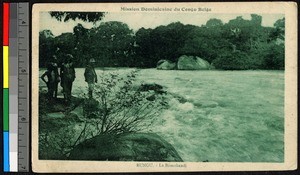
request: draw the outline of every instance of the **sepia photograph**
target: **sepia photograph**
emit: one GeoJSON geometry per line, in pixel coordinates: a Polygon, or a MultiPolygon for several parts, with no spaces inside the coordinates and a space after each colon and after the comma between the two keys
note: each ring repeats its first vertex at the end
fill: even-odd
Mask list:
{"type": "Polygon", "coordinates": [[[247,12],[219,13],[209,6],[155,5],[118,4],[115,10],[101,8],[97,11],[84,9],[38,10],[33,14],[38,16],[33,35],[37,36],[36,49],[37,69],[35,83],[37,104],[36,129],[36,154],[39,161],[79,161],[115,163],[129,162],[134,164],[134,168],[164,168],[179,168],[186,171],[190,161],[197,164],[222,163],[270,163],[281,164],[285,163],[286,149],[286,86],[287,61],[286,52],[286,16],[285,12],[269,13],[251,13],[247,12]]]}

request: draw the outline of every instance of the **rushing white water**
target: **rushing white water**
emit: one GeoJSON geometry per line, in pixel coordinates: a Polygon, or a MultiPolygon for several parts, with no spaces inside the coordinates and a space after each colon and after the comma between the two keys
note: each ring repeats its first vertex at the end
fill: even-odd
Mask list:
{"type": "Polygon", "coordinates": [[[175,99],[170,100],[172,107],[162,115],[161,124],[154,129],[156,131],[174,146],[185,161],[203,161],[207,160],[211,162],[283,162],[284,152],[284,144],[283,140],[284,132],[284,72],[280,71],[160,71],[153,69],[141,71],[140,78],[146,82],[154,82],[164,86],[171,92],[184,96],[189,101],[182,104],[175,99]]]}
{"type": "MultiPolygon", "coordinates": [[[[184,161],[191,162],[199,162],[203,161],[216,162],[283,162],[284,158],[284,71],[167,71],[152,69],[142,69],[137,77],[138,81],[146,83],[156,83],[162,85],[168,91],[183,96],[188,102],[180,103],[176,98],[169,100],[170,108],[164,111],[151,130],[161,136],[174,146],[184,161]]],[[[83,73],[85,69],[76,69],[76,79],[74,83],[73,94],[75,95],[86,90],[87,85],[84,81],[83,73]]],[[[128,72],[133,69],[116,69],[115,71],[122,73],[128,72]]],[[[106,71],[101,70],[97,70],[98,77],[106,71]]],[[[41,81],[39,85],[44,85],[41,81]]]]}

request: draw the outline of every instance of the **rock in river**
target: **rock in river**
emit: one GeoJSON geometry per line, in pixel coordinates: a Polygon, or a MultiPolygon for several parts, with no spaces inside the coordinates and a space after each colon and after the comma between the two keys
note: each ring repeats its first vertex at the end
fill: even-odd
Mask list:
{"type": "Polygon", "coordinates": [[[159,94],[162,94],[166,92],[163,90],[163,86],[160,85],[155,83],[149,83],[147,84],[141,84],[140,88],[138,89],[141,91],[153,91],[159,94]]]}
{"type": "Polygon", "coordinates": [[[171,61],[167,60],[159,60],[157,64],[157,69],[162,70],[172,70],[176,68],[176,63],[172,63],[171,61]]]}
{"type": "Polygon", "coordinates": [[[75,147],[71,152],[69,158],[71,160],[99,160],[106,161],[104,160],[113,161],[174,161],[179,162],[183,161],[176,151],[173,146],[156,134],[150,133],[129,133],[127,134],[122,134],[118,135],[106,134],[96,136],[83,142],[75,147]]]}
{"type": "Polygon", "coordinates": [[[209,70],[210,68],[210,64],[205,60],[198,57],[182,55],[178,60],[177,66],[178,70],[209,70]]]}

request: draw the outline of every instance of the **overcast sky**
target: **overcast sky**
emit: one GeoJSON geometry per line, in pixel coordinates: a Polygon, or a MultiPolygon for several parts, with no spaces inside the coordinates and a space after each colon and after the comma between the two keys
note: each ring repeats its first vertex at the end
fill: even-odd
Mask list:
{"type": "MultiPolygon", "coordinates": [[[[141,13],[135,12],[133,13],[107,13],[101,22],[114,21],[118,21],[126,23],[129,27],[135,31],[142,27],[147,28],[154,28],[160,25],[167,25],[173,22],[180,22],[184,24],[190,24],[200,26],[203,24],[206,24],[207,21],[212,18],[216,18],[221,19],[226,24],[229,20],[234,19],[238,16],[241,16],[245,19],[251,19],[250,14],[215,14],[203,13],[199,14],[195,13],[188,13],[184,14],[180,13],[141,13]]],[[[87,28],[91,28],[94,24],[81,21],[76,21],[60,22],[50,16],[49,12],[40,12],[40,31],[47,29],[50,29],[55,36],[57,36],[65,32],[72,32],[74,27],[79,23],[83,24],[83,26],[87,28]]],[[[258,14],[262,16],[262,25],[272,27],[275,21],[284,17],[284,14],[258,14]]],[[[99,23],[95,24],[99,26],[99,23]]]]}

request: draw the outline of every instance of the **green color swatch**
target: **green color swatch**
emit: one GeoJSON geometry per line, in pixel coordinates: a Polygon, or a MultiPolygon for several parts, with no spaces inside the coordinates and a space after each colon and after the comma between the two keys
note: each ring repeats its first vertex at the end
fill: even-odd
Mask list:
{"type": "Polygon", "coordinates": [[[9,131],[9,90],[8,88],[4,88],[3,91],[3,131],[9,131]]]}

